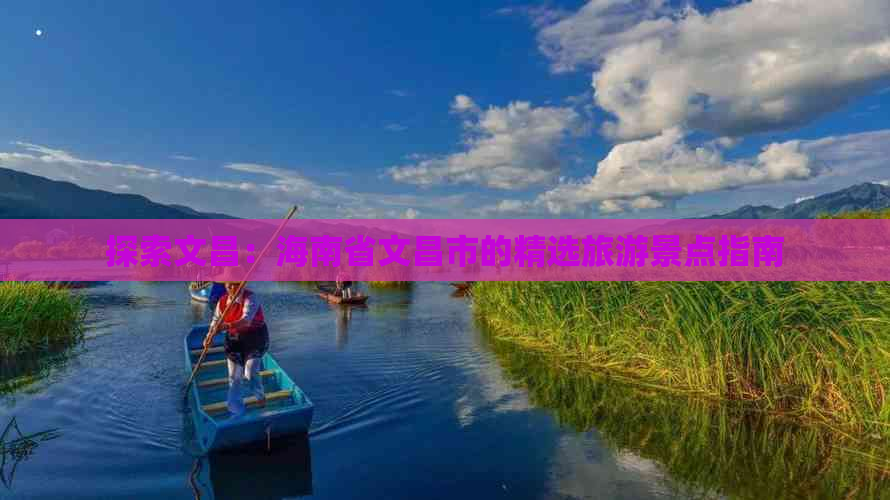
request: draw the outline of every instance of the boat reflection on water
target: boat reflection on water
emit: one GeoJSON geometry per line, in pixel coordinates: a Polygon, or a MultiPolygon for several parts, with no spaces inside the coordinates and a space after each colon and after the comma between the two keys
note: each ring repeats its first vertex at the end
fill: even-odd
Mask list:
{"type": "Polygon", "coordinates": [[[312,495],[311,455],[308,436],[304,434],[287,438],[280,438],[272,441],[271,451],[267,451],[265,445],[228,451],[217,452],[198,458],[189,476],[189,482],[196,499],[207,500],[239,499],[274,500],[312,495]]]}
{"type": "Polygon", "coordinates": [[[352,307],[347,306],[343,307],[335,307],[336,323],[336,345],[339,350],[343,350],[348,342],[348,330],[352,315],[352,307]]]}

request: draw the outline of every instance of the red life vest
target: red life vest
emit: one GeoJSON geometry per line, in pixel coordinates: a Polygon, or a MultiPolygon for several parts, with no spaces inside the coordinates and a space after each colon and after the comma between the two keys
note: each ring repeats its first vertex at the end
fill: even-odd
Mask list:
{"type": "MultiPolygon", "coordinates": [[[[241,300],[233,304],[223,319],[224,322],[229,323],[238,321],[244,316],[244,300],[248,298],[255,301],[256,299],[251,291],[243,290],[241,294],[241,300]]],[[[249,326],[243,328],[233,329],[230,333],[235,335],[239,335],[255,329],[260,328],[265,325],[263,309],[260,304],[258,310],[249,326]]],[[[218,306],[220,311],[224,311],[228,307],[229,295],[227,292],[219,299],[218,306]]]]}

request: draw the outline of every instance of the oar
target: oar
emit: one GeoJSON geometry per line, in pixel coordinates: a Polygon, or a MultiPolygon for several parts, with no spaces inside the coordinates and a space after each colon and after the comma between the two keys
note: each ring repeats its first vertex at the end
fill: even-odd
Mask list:
{"type": "Polygon", "coordinates": [[[234,295],[230,299],[218,322],[211,325],[210,330],[205,338],[205,344],[198,360],[185,387],[185,394],[187,398],[188,391],[208,352],[212,342],[208,342],[207,339],[211,339],[216,335],[218,328],[224,321],[225,317],[240,295],[250,275],[259,264],[262,258],[274,242],[289,220],[297,212],[297,207],[293,206],[289,212],[258,257],[242,279],[234,295]]]}

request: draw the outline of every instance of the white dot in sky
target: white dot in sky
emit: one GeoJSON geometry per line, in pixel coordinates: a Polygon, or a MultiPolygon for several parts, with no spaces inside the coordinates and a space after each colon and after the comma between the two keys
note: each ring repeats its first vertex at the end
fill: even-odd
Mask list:
{"type": "Polygon", "coordinates": [[[35,35],[39,37],[43,35],[43,31],[42,29],[38,29],[36,30],[35,31],[35,35]]]}

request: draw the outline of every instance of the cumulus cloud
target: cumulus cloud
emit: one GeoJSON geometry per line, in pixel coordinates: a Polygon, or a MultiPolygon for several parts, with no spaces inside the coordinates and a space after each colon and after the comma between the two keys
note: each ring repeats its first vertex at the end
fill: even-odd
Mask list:
{"type": "Polygon", "coordinates": [[[798,126],[841,107],[857,97],[885,86],[890,79],[890,8],[885,0],[753,0],[703,14],[691,7],[666,14],[663,0],[592,0],[574,14],[542,28],[538,33],[540,50],[552,60],[556,71],[566,71],[583,66],[595,67],[593,82],[596,103],[617,119],[604,125],[605,134],[623,141],[654,136],[673,126],[683,126],[729,136],[798,126]]]}
{"type": "Polygon", "coordinates": [[[538,10],[530,12],[534,25],[541,27],[538,37],[539,48],[552,62],[553,71],[559,73],[570,71],[580,66],[598,64],[610,50],[640,41],[666,31],[672,24],[671,19],[660,16],[667,13],[666,0],[591,0],[574,14],[569,16],[560,11],[538,10]]]}
{"type": "Polygon", "coordinates": [[[388,170],[388,175],[397,182],[426,186],[445,184],[469,183],[492,188],[510,190],[554,182],[560,168],[559,150],[568,135],[583,133],[583,120],[577,112],[568,107],[534,107],[528,102],[514,102],[505,107],[493,107],[483,110],[468,96],[458,95],[451,104],[452,111],[468,117],[464,123],[466,151],[441,157],[428,158],[412,164],[393,167],[388,170]]]}
{"type": "Polygon", "coordinates": [[[714,147],[691,147],[684,140],[686,135],[680,128],[672,128],[653,138],[620,144],[614,147],[603,161],[599,163],[593,176],[577,181],[566,181],[537,197],[534,203],[544,206],[552,215],[583,211],[597,203],[601,213],[616,213],[628,207],[639,209],[657,208],[663,206],[663,200],[679,198],[695,194],[761,184],[777,183],[791,179],[809,179],[821,171],[803,150],[800,141],[769,144],[756,158],[740,161],[726,161],[721,150],[714,147]]]}
{"type": "Polygon", "coordinates": [[[693,205],[680,209],[691,213],[681,214],[673,212],[671,216],[695,216],[734,209],[755,199],[760,203],[781,206],[796,198],[805,199],[816,193],[828,193],[865,181],[890,186],[887,176],[887,160],[890,156],[890,129],[770,145],[754,158],[727,161],[722,152],[732,145],[721,141],[708,141],[697,147],[690,146],[680,129],[673,129],[655,138],[618,145],[600,165],[596,173],[586,178],[573,180],[564,179],[553,189],[531,199],[508,199],[474,209],[479,217],[541,217],[585,215],[595,211],[600,214],[676,208],[676,202],[690,195],[722,191],[718,202],[708,202],[707,206],[693,205]]]}
{"type": "Polygon", "coordinates": [[[180,204],[204,211],[223,212],[242,217],[277,217],[293,204],[304,206],[303,216],[317,218],[399,218],[407,215],[417,217],[421,211],[435,215],[458,212],[467,205],[466,195],[457,195],[433,197],[408,194],[383,194],[355,192],[313,181],[292,170],[252,163],[232,163],[224,165],[216,178],[198,177],[135,164],[81,158],[67,151],[24,142],[16,142],[17,151],[0,151],[0,166],[56,180],[72,182],[84,188],[137,193],[159,203],[180,204]]]}

